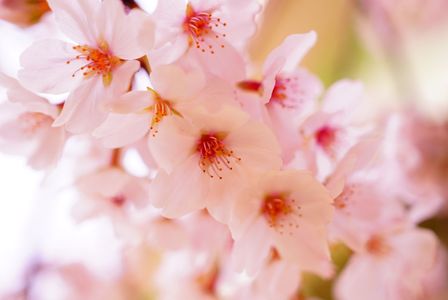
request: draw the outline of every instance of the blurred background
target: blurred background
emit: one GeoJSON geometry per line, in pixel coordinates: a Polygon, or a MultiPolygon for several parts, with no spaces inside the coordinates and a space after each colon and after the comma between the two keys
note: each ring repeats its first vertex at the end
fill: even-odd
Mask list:
{"type": "MultiPolygon", "coordinates": [[[[303,65],[320,77],[326,86],[342,78],[358,79],[364,82],[371,109],[368,114],[377,116],[386,111],[410,105],[415,107],[430,119],[440,122],[448,119],[448,0],[264,0],[264,9],[259,18],[259,31],[249,45],[251,60],[259,69],[268,53],[289,34],[315,30],[318,34],[317,46],[306,56],[303,65]]],[[[31,170],[22,158],[0,153],[0,295],[9,293],[18,296],[4,299],[21,299],[16,291],[26,289],[26,281],[47,261],[57,261],[61,263],[82,262],[89,264],[98,275],[110,274],[119,269],[119,245],[106,221],[101,219],[77,225],[70,219],[69,210],[73,199],[70,194],[56,199],[46,197],[49,187],[41,188],[46,174],[31,170]]],[[[48,9],[44,1],[0,0],[0,71],[14,77],[19,67],[19,54],[35,40],[52,36],[56,33],[51,17],[46,13],[48,9]]],[[[447,222],[442,219],[428,221],[426,226],[433,228],[446,242],[447,222]]],[[[157,0],[141,0],[135,2],[149,12],[155,9],[157,0]]],[[[329,297],[321,287],[326,283],[309,280],[310,294],[317,285],[321,298],[329,297]]],[[[4,91],[0,90],[0,98],[4,100],[4,91]]],[[[53,293],[52,299],[62,299],[53,293]]],[[[134,5],[134,1],[125,1],[129,5],[134,5]]]]}

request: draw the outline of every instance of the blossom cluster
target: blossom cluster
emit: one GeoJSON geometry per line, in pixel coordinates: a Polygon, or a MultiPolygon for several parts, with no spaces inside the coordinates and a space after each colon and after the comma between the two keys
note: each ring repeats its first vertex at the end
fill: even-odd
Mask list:
{"type": "Polygon", "coordinates": [[[152,14],[117,0],[47,0],[61,34],[54,38],[37,41],[21,54],[21,68],[16,78],[0,73],[0,83],[7,91],[7,101],[1,104],[0,145],[2,151],[24,155],[32,168],[49,172],[49,181],[60,185],[58,173],[70,178],[70,188],[77,193],[72,212],[78,222],[103,217],[109,218],[116,235],[123,243],[123,269],[119,277],[107,280],[98,278],[85,265],[73,264],[41,269],[39,273],[55,273],[66,286],[66,299],[309,299],[303,286],[310,273],[334,282],[334,293],[337,299],[442,299],[447,287],[443,284],[446,256],[435,233],[418,225],[447,209],[448,126],[430,123],[414,111],[393,112],[376,122],[359,118],[365,100],[362,82],[343,78],[326,89],[318,77],[299,65],[318,37],[314,31],[287,36],[267,57],[260,71],[250,62],[247,53],[248,40],[256,31],[256,20],[263,8],[256,0],[161,0],[152,14]],[[136,153],[146,171],[144,175],[134,173],[125,161],[129,153],[136,153]],[[351,253],[345,266],[335,264],[334,245],[342,245],[351,253]],[[70,151],[76,143],[83,143],[83,151],[70,151]]]}

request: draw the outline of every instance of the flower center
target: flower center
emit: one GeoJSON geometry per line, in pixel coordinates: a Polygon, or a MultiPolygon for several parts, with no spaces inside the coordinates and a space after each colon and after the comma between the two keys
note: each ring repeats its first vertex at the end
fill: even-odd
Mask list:
{"type": "Polygon", "coordinates": [[[266,220],[269,226],[278,230],[280,234],[284,234],[286,230],[291,236],[294,230],[299,229],[299,220],[302,216],[301,211],[301,206],[297,204],[294,199],[290,199],[282,195],[274,194],[265,197],[261,207],[261,213],[266,220]]]}
{"type": "Polygon", "coordinates": [[[70,64],[72,61],[81,60],[85,61],[85,64],[74,72],[71,76],[75,77],[77,73],[82,71],[83,77],[88,78],[97,75],[103,76],[103,80],[105,85],[110,84],[113,69],[122,61],[110,52],[107,44],[104,42],[99,44],[99,48],[93,48],[89,46],[85,45],[81,45],[73,46],[74,50],[80,53],[80,54],[65,63],[70,64]]]}
{"type": "MultiPolygon", "coordinates": [[[[201,50],[203,52],[209,51],[212,54],[214,54],[215,50],[212,44],[206,41],[206,37],[213,37],[219,39],[220,37],[225,38],[227,34],[221,34],[214,31],[214,28],[222,27],[226,27],[228,25],[219,18],[214,17],[212,11],[203,11],[199,12],[195,11],[191,4],[187,4],[186,12],[186,16],[183,25],[184,32],[188,33],[190,40],[190,47],[194,44],[196,48],[201,50]]],[[[223,44],[221,44],[221,48],[225,48],[223,44]]]]}
{"type": "Polygon", "coordinates": [[[26,112],[20,115],[19,115],[18,119],[21,125],[22,131],[26,134],[30,135],[34,134],[40,129],[45,126],[50,126],[53,121],[53,119],[49,116],[42,113],[36,112],[26,112]]]}
{"type": "Polygon", "coordinates": [[[148,87],[147,90],[151,92],[154,96],[154,104],[148,107],[146,110],[152,112],[153,116],[151,121],[150,132],[154,138],[158,132],[158,126],[165,116],[174,115],[182,116],[179,112],[173,108],[173,104],[169,101],[164,99],[153,89],[148,87]]]}
{"type": "Polygon", "coordinates": [[[270,104],[276,103],[280,105],[285,108],[291,108],[289,109],[297,108],[301,99],[303,98],[303,93],[300,89],[300,87],[298,83],[298,79],[296,77],[292,77],[276,76],[275,83],[269,103],[270,104]]]}
{"type": "Polygon", "coordinates": [[[387,244],[384,238],[378,235],[374,235],[367,241],[366,246],[366,250],[371,254],[377,256],[381,256],[386,255],[391,251],[391,247],[387,244]]]}
{"type": "Polygon", "coordinates": [[[352,186],[346,185],[344,188],[343,192],[334,199],[334,204],[335,208],[339,210],[343,210],[347,208],[347,207],[350,203],[351,198],[354,193],[354,189],[352,186]]]}
{"type": "Polygon", "coordinates": [[[334,143],[336,140],[336,129],[327,125],[325,125],[316,131],[315,136],[318,145],[319,145],[326,149],[330,148],[334,143]]]}
{"type": "Polygon", "coordinates": [[[226,148],[225,144],[224,146],[222,135],[218,134],[203,134],[198,142],[196,149],[200,156],[199,165],[202,171],[210,176],[210,178],[218,177],[220,179],[224,178],[221,175],[224,169],[233,170],[232,166],[235,161],[239,162],[242,159],[236,156],[235,156],[233,151],[226,148]]]}
{"type": "Polygon", "coordinates": [[[119,207],[123,206],[126,201],[126,197],[123,195],[117,195],[110,198],[111,203],[115,206],[119,207]]]}
{"type": "Polygon", "coordinates": [[[265,198],[262,208],[262,212],[264,216],[267,220],[270,226],[275,226],[277,223],[279,218],[292,212],[292,208],[285,199],[281,196],[269,196],[265,198]]]}

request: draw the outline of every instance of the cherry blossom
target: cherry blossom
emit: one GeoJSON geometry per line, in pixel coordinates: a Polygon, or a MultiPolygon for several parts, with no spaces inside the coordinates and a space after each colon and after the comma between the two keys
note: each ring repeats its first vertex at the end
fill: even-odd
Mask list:
{"type": "Polygon", "coordinates": [[[423,295],[423,281],[427,273],[432,267],[435,261],[437,246],[437,239],[431,231],[423,229],[404,227],[406,228],[391,228],[384,231],[379,230],[363,236],[359,241],[358,248],[337,282],[336,293],[339,299],[349,299],[362,297],[364,299],[420,299],[423,295]]]}
{"type": "Polygon", "coordinates": [[[235,267],[239,270],[245,270],[250,274],[256,273],[267,258],[272,248],[276,249],[282,259],[298,265],[300,269],[314,272],[326,276],[330,275],[332,271],[329,259],[329,253],[327,241],[327,226],[331,220],[333,211],[330,196],[326,189],[307,172],[303,171],[289,170],[287,171],[273,171],[261,176],[256,184],[243,198],[236,201],[230,227],[232,234],[235,239],[234,260],[235,267]],[[258,255],[254,256],[252,251],[257,251],[258,255]]]}
{"type": "Polygon", "coordinates": [[[297,34],[288,36],[281,45],[272,51],[265,61],[263,68],[263,77],[261,81],[251,80],[245,80],[238,83],[239,90],[238,99],[244,108],[257,117],[265,120],[275,131],[276,135],[282,146],[283,152],[283,158],[286,163],[291,160],[300,145],[299,140],[289,138],[297,133],[297,121],[300,117],[310,113],[315,104],[315,100],[320,94],[322,90],[322,85],[318,79],[304,69],[297,69],[297,66],[307,52],[314,44],[316,40],[316,35],[313,31],[305,34],[297,34]],[[253,96],[243,92],[252,92],[260,95],[261,99],[253,98],[253,96]]]}
{"type": "MultiPolygon", "coordinates": [[[[441,111],[434,120],[411,101],[419,99],[435,101],[439,91],[420,89],[420,81],[446,77],[443,72],[425,76],[429,55],[420,52],[426,64],[412,63],[414,46],[410,38],[417,28],[425,45],[434,39],[441,45],[443,0],[430,0],[420,11],[419,1],[362,0],[350,11],[350,18],[363,22],[370,16],[382,42],[377,44],[363,23],[349,21],[333,27],[333,6],[323,15],[316,9],[320,21],[314,30],[309,26],[308,5],[292,1],[230,0],[78,0],[19,1],[0,0],[0,32],[2,39],[0,73],[0,152],[19,155],[18,163],[26,161],[35,173],[35,186],[27,186],[28,179],[19,177],[17,170],[3,168],[4,206],[5,238],[0,260],[9,273],[0,283],[0,299],[79,299],[254,300],[331,299],[441,300],[447,298],[448,254],[445,243],[447,214],[448,118],[441,111]],[[288,30],[299,6],[305,10],[296,26],[310,30],[302,33],[288,30]],[[16,213],[33,194],[38,202],[27,202],[27,210],[16,219],[16,213]],[[9,221],[25,221],[18,235],[9,225],[9,221]],[[11,252],[15,259],[1,260],[11,252]],[[292,9],[283,15],[284,7],[292,9]]],[[[435,59],[443,70],[444,59],[435,59]]],[[[340,22],[346,14],[337,13],[340,22]]]]}
{"type": "Polygon", "coordinates": [[[169,217],[179,216],[206,207],[210,210],[211,214],[221,220],[226,219],[232,200],[240,189],[250,172],[257,170],[280,168],[279,147],[273,135],[267,127],[260,123],[251,121],[246,114],[232,106],[224,106],[221,110],[215,113],[207,112],[204,107],[190,112],[191,123],[183,119],[173,119],[167,120],[159,126],[159,131],[156,139],[149,145],[153,155],[161,168],[157,176],[152,183],[152,204],[163,209],[163,214],[169,217]],[[173,190],[166,187],[175,183],[177,188],[173,190]]]}
{"type": "Polygon", "coordinates": [[[139,67],[139,63],[135,60],[143,56],[146,48],[151,46],[152,34],[150,23],[145,15],[139,11],[132,11],[127,15],[122,5],[118,0],[94,1],[75,1],[69,2],[58,0],[54,0],[49,3],[60,29],[75,43],[69,43],[58,40],[44,40],[36,42],[21,55],[21,63],[23,68],[19,73],[20,80],[26,87],[38,92],[51,93],[58,93],[71,92],[64,104],[60,115],[55,121],[56,126],[67,124],[68,130],[76,133],[85,132],[93,129],[105,119],[107,114],[102,105],[105,100],[115,95],[125,92],[129,86],[131,77],[139,67]]]}
{"type": "Polygon", "coordinates": [[[55,128],[51,126],[57,116],[58,116],[60,109],[57,105],[52,105],[45,99],[24,88],[18,81],[4,74],[0,73],[0,85],[7,89],[7,95],[9,102],[2,104],[2,112],[0,116],[0,146],[1,150],[6,152],[25,155],[28,159],[28,164],[34,168],[39,169],[55,166],[62,154],[67,134],[63,128],[55,128]]]}
{"type": "Polygon", "coordinates": [[[216,102],[221,100],[224,102],[232,97],[231,90],[223,91],[221,95],[216,93],[215,89],[207,89],[205,84],[206,82],[206,77],[199,69],[186,71],[180,67],[175,65],[166,65],[157,67],[152,71],[151,78],[152,88],[148,87],[146,91],[132,91],[123,95],[117,101],[111,101],[110,105],[111,109],[114,113],[110,115],[102,125],[93,132],[94,136],[100,137],[105,145],[113,147],[122,146],[138,140],[147,134],[151,137],[156,137],[160,125],[165,118],[176,117],[183,117],[182,113],[183,109],[194,105],[202,100],[210,102],[211,97],[216,102]],[[176,88],[172,87],[175,79],[176,88]]]}

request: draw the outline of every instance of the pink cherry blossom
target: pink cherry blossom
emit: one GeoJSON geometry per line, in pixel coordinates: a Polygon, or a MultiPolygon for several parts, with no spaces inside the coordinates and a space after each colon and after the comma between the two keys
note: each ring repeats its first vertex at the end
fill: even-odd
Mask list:
{"type": "Polygon", "coordinates": [[[365,235],[360,240],[356,252],[352,257],[337,281],[336,290],[337,297],[342,300],[349,299],[422,299],[423,293],[423,281],[427,273],[432,267],[435,261],[437,246],[437,240],[434,234],[429,230],[414,228],[403,227],[395,227],[383,228],[365,235]]]}
{"type": "Polygon", "coordinates": [[[316,77],[304,69],[297,69],[298,65],[304,56],[314,44],[316,40],[316,35],[313,31],[305,34],[296,34],[288,36],[281,45],[272,51],[265,61],[263,68],[263,77],[261,81],[251,80],[242,81],[238,83],[238,99],[244,108],[256,117],[263,119],[273,128],[279,141],[282,145],[284,162],[286,163],[291,160],[299,146],[299,139],[294,139],[290,137],[295,135],[300,117],[310,113],[314,107],[316,98],[319,96],[322,90],[322,85],[316,77]],[[253,92],[260,95],[261,99],[254,98],[253,96],[242,91],[253,92]]]}
{"type": "Polygon", "coordinates": [[[58,161],[62,154],[67,134],[63,128],[55,128],[51,126],[58,114],[60,109],[57,105],[52,105],[45,99],[33,93],[26,89],[16,80],[6,75],[0,73],[0,85],[6,88],[9,102],[2,104],[2,111],[0,115],[0,146],[1,150],[6,152],[25,155],[28,159],[28,164],[32,167],[38,169],[46,168],[54,166],[58,161]]]}
{"type": "Polygon", "coordinates": [[[132,208],[143,208],[148,202],[148,183],[145,179],[132,176],[116,166],[113,166],[98,170],[95,172],[81,177],[77,180],[76,185],[80,196],[73,208],[73,214],[78,221],[101,216],[109,216],[118,234],[129,237],[132,234],[138,234],[137,228],[132,223],[132,208]]]}
{"type": "Polygon", "coordinates": [[[257,299],[261,300],[280,299],[292,299],[299,289],[300,281],[300,268],[296,265],[291,264],[275,256],[275,250],[270,262],[262,269],[258,275],[250,284],[247,288],[242,289],[240,293],[235,299],[257,299]]]}
{"type": "Polygon", "coordinates": [[[183,117],[182,113],[184,109],[199,103],[222,102],[228,102],[232,97],[231,89],[219,91],[216,89],[206,87],[206,76],[199,69],[189,70],[185,70],[178,66],[174,65],[163,65],[155,68],[151,74],[151,82],[154,88],[149,88],[145,91],[133,91],[125,94],[117,100],[110,103],[111,110],[115,113],[109,115],[108,119],[98,128],[94,131],[93,135],[100,138],[106,146],[113,147],[123,146],[141,138],[149,133],[150,138],[156,136],[160,125],[165,118],[176,117],[183,117]]]}
{"type": "Polygon", "coordinates": [[[245,72],[244,68],[245,64],[243,57],[235,48],[242,48],[247,40],[255,31],[255,16],[259,10],[259,5],[256,1],[246,0],[242,1],[230,0],[195,0],[187,2],[180,0],[159,1],[153,16],[156,21],[156,45],[154,51],[148,51],[154,65],[172,63],[186,55],[193,59],[208,72],[229,81],[242,80],[245,72]]]}
{"type": "Polygon", "coordinates": [[[227,219],[229,212],[229,208],[236,194],[247,180],[248,173],[255,170],[278,169],[281,164],[278,145],[273,135],[267,127],[262,124],[250,120],[247,115],[235,107],[224,105],[220,111],[211,113],[204,108],[199,108],[189,113],[191,123],[181,118],[167,120],[160,125],[158,135],[149,145],[152,153],[161,168],[157,176],[152,183],[152,204],[163,209],[162,213],[168,217],[177,217],[207,207],[212,215],[219,220],[227,219]]]}
{"type": "Polygon", "coordinates": [[[272,248],[277,250],[281,259],[297,265],[303,270],[315,272],[324,276],[330,275],[332,271],[327,240],[327,226],[331,221],[333,210],[329,193],[312,175],[305,171],[290,170],[286,171],[272,171],[262,175],[250,190],[235,202],[234,211],[230,224],[230,228],[235,241],[233,256],[233,262],[237,270],[245,270],[250,274],[256,274],[267,258],[272,248]]]}
{"type": "Polygon", "coordinates": [[[296,155],[306,157],[305,167],[315,172],[320,177],[325,177],[334,166],[356,142],[358,137],[367,130],[361,124],[357,124],[350,112],[359,107],[362,100],[363,91],[361,82],[344,80],[336,83],[327,91],[321,104],[317,111],[311,114],[300,126],[301,143],[300,152],[296,155]]]}
{"type": "Polygon", "coordinates": [[[23,68],[19,73],[20,80],[26,87],[38,92],[53,93],[71,92],[64,104],[61,114],[56,120],[55,126],[67,124],[68,130],[76,133],[85,132],[93,129],[105,119],[106,113],[100,104],[113,95],[125,92],[129,86],[131,77],[138,68],[140,64],[135,60],[144,55],[146,48],[151,46],[152,33],[150,22],[144,14],[138,11],[132,11],[127,15],[120,1],[116,0],[95,1],[69,1],[53,0],[49,2],[60,28],[75,44],[56,40],[45,40],[36,42],[21,55],[21,63],[23,68]]]}
{"type": "MultiPolygon", "coordinates": [[[[170,63],[175,61],[185,53],[189,48],[195,49],[205,54],[219,54],[219,52],[225,51],[233,46],[237,47],[241,47],[244,43],[255,31],[255,25],[254,18],[259,9],[259,5],[255,2],[246,0],[242,1],[229,0],[231,1],[215,0],[211,1],[205,0],[192,0],[187,3],[181,0],[168,0],[166,1],[159,1],[156,10],[153,15],[157,25],[156,38],[156,50],[150,53],[152,58],[158,63],[170,63]]],[[[209,58],[214,59],[211,55],[209,58]]]]}
{"type": "Polygon", "coordinates": [[[28,26],[33,24],[39,21],[42,15],[46,13],[49,9],[47,2],[44,0],[39,0],[31,2],[26,0],[12,1],[4,0],[0,2],[0,18],[9,22],[23,26],[28,26]]]}
{"type": "Polygon", "coordinates": [[[393,147],[393,155],[391,159],[398,162],[400,168],[396,168],[401,171],[399,175],[401,183],[403,187],[403,195],[411,207],[416,220],[423,220],[433,215],[437,212],[445,215],[448,211],[448,203],[446,200],[448,196],[448,189],[445,183],[448,173],[448,122],[433,120],[411,109],[412,110],[406,110],[397,115],[391,117],[390,123],[395,122],[396,128],[391,128],[392,134],[390,145],[393,147]]]}

